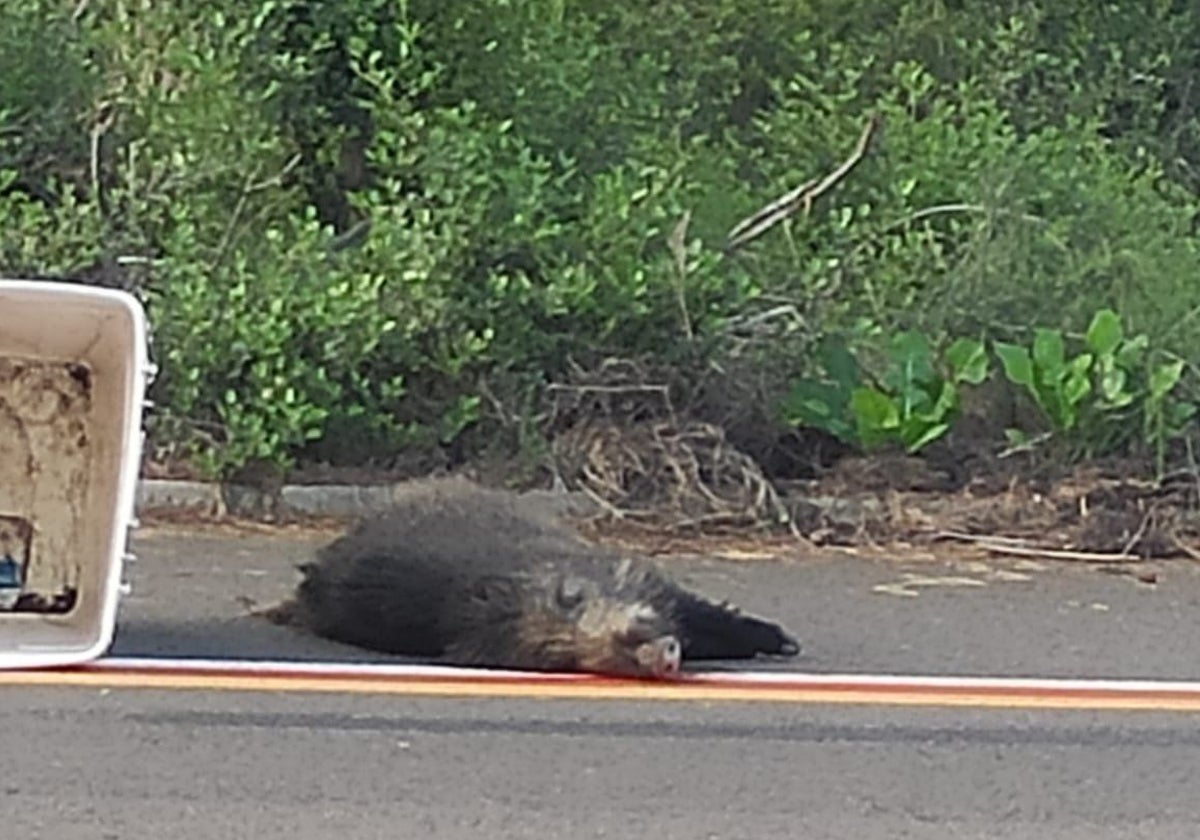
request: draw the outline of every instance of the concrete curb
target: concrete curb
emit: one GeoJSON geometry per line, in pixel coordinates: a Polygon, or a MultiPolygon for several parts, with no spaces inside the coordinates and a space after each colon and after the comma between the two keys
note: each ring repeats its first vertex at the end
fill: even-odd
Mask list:
{"type": "MultiPolygon", "coordinates": [[[[254,519],[289,515],[349,520],[377,513],[390,507],[410,482],[372,485],[285,485],[275,494],[252,486],[183,480],[140,479],[136,488],[135,511],[138,516],[159,512],[194,512],[206,514],[225,514],[254,519]]],[[[521,495],[539,508],[557,514],[583,515],[596,511],[595,503],[583,493],[532,490],[521,495]]]]}
{"type": "MultiPolygon", "coordinates": [[[[349,522],[389,509],[413,482],[361,485],[343,484],[285,485],[276,492],[269,492],[253,486],[182,480],[141,479],[136,488],[135,515],[144,516],[155,513],[192,512],[207,515],[230,515],[244,519],[268,521],[291,517],[329,519],[349,522]]],[[[884,505],[880,499],[867,496],[856,498],[814,497],[789,498],[794,514],[807,507],[822,524],[851,530],[861,527],[863,522],[885,516],[884,505]]],[[[574,491],[530,490],[519,494],[533,510],[555,516],[578,517],[593,516],[602,512],[598,503],[586,494],[574,491]]]]}

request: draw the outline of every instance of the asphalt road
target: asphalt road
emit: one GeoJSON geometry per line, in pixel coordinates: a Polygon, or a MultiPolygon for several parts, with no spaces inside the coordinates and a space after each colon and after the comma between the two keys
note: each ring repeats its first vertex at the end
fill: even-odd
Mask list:
{"type": "MultiPolygon", "coordinates": [[[[1155,572],[1158,582],[1150,587],[1135,577],[1068,563],[1042,565],[1003,559],[991,563],[918,561],[901,562],[827,557],[771,562],[669,561],[668,568],[682,580],[714,597],[727,598],[746,609],[781,621],[801,640],[802,656],[780,662],[759,661],[754,668],[785,668],[816,672],[1005,676],[1200,679],[1200,564],[1180,562],[1139,566],[1138,572],[1155,572]]],[[[142,536],[133,547],[140,559],[127,570],[133,591],[123,602],[113,654],[125,656],[185,656],[286,659],[385,660],[380,656],[302,636],[248,615],[244,598],[268,605],[286,596],[299,578],[293,566],[306,559],[322,537],[216,536],[180,535],[158,532],[142,536]]]]}
{"type": "MultiPolygon", "coordinates": [[[[0,836],[19,838],[404,838],[535,837],[818,838],[1194,838],[1200,819],[1200,723],[1193,715],[722,703],[423,698],[320,694],[5,688],[0,689],[0,836]]],[[[1160,565],[1156,586],[1079,567],[989,566],[822,560],[762,565],[687,563],[676,570],[696,586],[783,620],[806,644],[798,660],[754,665],[830,672],[1196,678],[1198,574],[1190,565],[1160,565]]],[[[244,596],[266,604],[286,593],[311,542],[151,534],[141,538],[113,654],[328,660],[377,658],[245,618],[244,596]]]]}
{"type": "Polygon", "coordinates": [[[558,701],[444,700],[302,695],[0,690],[0,773],[6,838],[92,838],[289,838],[550,838],[571,837],[883,839],[914,838],[1193,839],[1200,814],[1195,777],[1200,741],[1194,721],[1173,717],[773,706],[706,706],[672,703],[600,703],[586,706],[558,701]]]}

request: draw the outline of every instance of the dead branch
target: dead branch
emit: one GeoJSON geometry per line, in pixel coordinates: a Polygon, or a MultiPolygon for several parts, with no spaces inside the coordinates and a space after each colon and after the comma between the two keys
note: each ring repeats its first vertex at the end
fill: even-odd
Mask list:
{"type": "Polygon", "coordinates": [[[952,203],[932,206],[917,211],[888,226],[887,230],[894,230],[935,216],[951,214],[961,214],[984,215],[991,213],[1001,216],[1016,218],[1027,222],[1039,224],[1046,224],[1046,219],[1033,214],[1011,211],[1005,208],[992,208],[982,205],[962,203],[952,203]]]}
{"type": "Polygon", "coordinates": [[[1192,560],[1196,561],[1200,561],[1200,552],[1187,544],[1177,536],[1172,536],[1171,542],[1175,548],[1192,560]]]}
{"type": "Polygon", "coordinates": [[[1099,563],[1138,563],[1144,558],[1126,553],[1100,553],[1042,548],[1021,544],[1021,541],[985,535],[978,536],[964,533],[943,531],[938,534],[939,537],[967,542],[992,553],[1020,556],[1099,563]]]}
{"type": "MultiPolygon", "coordinates": [[[[1122,549],[1122,554],[1127,554],[1131,551],[1139,544],[1146,534],[1155,516],[1155,508],[1153,505],[1150,510],[1143,516],[1135,533],[1131,536],[1122,549]]],[[[1084,500],[1087,496],[1081,496],[1084,500]]]]}
{"type": "Polygon", "coordinates": [[[674,228],[669,238],[668,243],[673,257],[675,289],[682,325],[686,339],[690,342],[694,340],[692,322],[687,302],[686,289],[686,282],[688,274],[686,237],[691,215],[690,208],[684,214],[674,228]]]}
{"type": "Polygon", "coordinates": [[[881,124],[881,117],[874,113],[865,126],[851,155],[835,169],[823,178],[810,180],[795,188],[737,224],[729,231],[726,249],[731,252],[759,237],[778,224],[802,209],[807,217],[814,201],[844,179],[866,154],[871,140],[881,124]]]}
{"type": "Polygon", "coordinates": [[[1021,538],[1016,538],[997,535],[979,535],[947,530],[942,530],[934,534],[932,538],[935,541],[943,539],[974,543],[984,540],[998,544],[1002,544],[1020,547],[1026,547],[1030,545],[1028,540],[1021,538]]]}

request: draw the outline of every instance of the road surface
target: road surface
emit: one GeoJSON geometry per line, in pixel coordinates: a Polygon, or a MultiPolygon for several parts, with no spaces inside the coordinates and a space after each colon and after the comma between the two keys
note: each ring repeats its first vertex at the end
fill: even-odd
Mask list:
{"type": "MultiPolygon", "coordinates": [[[[427,697],[253,692],[0,687],[0,777],[6,838],[89,838],[466,838],[648,837],[663,838],[1057,838],[1194,838],[1200,819],[1200,722],[1194,714],[752,703],[427,697]]],[[[1189,564],[1159,565],[1156,586],[1080,567],[826,560],[764,565],[687,563],[677,573],[697,586],[784,621],[806,644],[800,659],[753,666],[811,672],[1194,679],[1200,630],[1194,620],[1200,576],[1189,564]]],[[[243,597],[267,604],[286,593],[311,541],[153,533],[140,537],[114,654],[125,656],[218,657],[328,661],[382,659],[247,619],[243,597]]]]}
{"type": "MultiPolygon", "coordinates": [[[[693,587],[784,623],[799,639],[804,650],[797,659],[755,663],[754,668],[785,668],[815,672],[1200,679],[1200,564],[1181,562],[1148,564],[1136,571],[1156,574],[1156,585],[1141,584],[1135,575],[1113,573],[1081,565],[1013,561],[941,563],[925,560],[903,562],[826,557],[779,562],[669,561],[668,569],[693,587]]],[[[127,570],[133,591],[123,602],[114,656],[198,656],[368,661],[388,658],[301,636],[247,615],[246,598],[265,606],[286,596],[299,578],[295,569],[324,538],[318,536],[196,535],[150,532],[134,544],[139,560],[127,570]]]]}

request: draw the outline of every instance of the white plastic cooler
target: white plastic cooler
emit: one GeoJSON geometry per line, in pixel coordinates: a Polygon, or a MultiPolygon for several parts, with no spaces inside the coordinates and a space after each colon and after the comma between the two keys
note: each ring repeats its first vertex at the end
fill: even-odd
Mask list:
{"type": "Polygon", "coordinates": [[[113,639],[129,530],[134,523],[135,492],[142,449],[142,416],[146,386],[154,371],[147,358],[147,334],[143,308],[135,297],[122,292],[69,283],[0,279],[0,669],[60,666],[86,662],[105,654],[113,639]]]}

